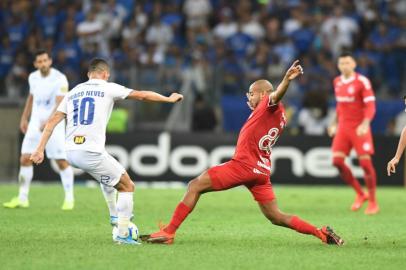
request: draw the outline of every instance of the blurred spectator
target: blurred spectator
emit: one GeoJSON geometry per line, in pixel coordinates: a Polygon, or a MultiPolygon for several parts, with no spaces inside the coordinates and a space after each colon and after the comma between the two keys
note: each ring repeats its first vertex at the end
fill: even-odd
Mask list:
{"type": "Polygon", "coordinates": [[[209,16],[212,12],[212,8],[211,4],[209,0],[186,0],[183,7],[183,10],[186,15],[186,23],[189,28],[193,28],[207,25],[209,16]]]}
{"type": "Polygon", "coordinates": [[[304,97],[302,106],[303,106],[299,113],[298,118],[298,124],[303,134],[308,135],[316,135],[318,136],[326,134],[327,127],[329,126],[331,120],[328,114],[328,106],[326,96],[318,91],[309,91],[304,97]]]}
{"type": "Polygon", "coordinates": [[[13,65],[13,62],[15,50],[12,46],[9,38],[8,35],[3,35],[1,39],[0,52],[0,95],[6,95],[6,89],[5,80],[10,70],[13,65]]]}
{"type": "Polygon", "coordinates": [[[10,71],[7,76],[6,81],[6,86],[8,94],[8,97],[14,99],[18,99],[25,96],[28,91],[28,77],[29,73],[26,67],[28,63],[26,55],[22,53],[18,53],[16,56],[15,61],[10,71]]]}
{"type": "Polygon", "coordinates": [[[236,33],[237,31],[237,24],[236,22],[232,20],[232,10],[229,8],[224,8],[221,12],[220,23],[217,24],[213,30],[215,37],[225,40],[236,33]]]}
{"type": "Polygon", "coordinates": [[[171,42],[173,38],[173,34],[172,29],[171,27],[162,23],[160,18],[158,17],[154,17],[152,25],[147,29],[146,38],[147,43],[150,44],[154,44],[158,46],[158,50],[164,51],[171,42]]]}
{"type": "Polygon", "coordinates": [[[359,29],[358,25],[354,19],[349,17],[345,16],[341,7],[340,6],[336,6],[331,17],[324,21],[321,28],[322,33],[329,45],[332,53],[336,57],[341,53],[342,48],[347,48],[352,49],[353,47],[355,35],[358,33],[359,29]]]}
{"type": "Polygon", "coordinates": [[[202,95],[198,94],[195,99],[194,106],[193,116],[192,121],[192,131],[196,132],[207,131],[213,131],[218,123],[214,109],[205,101],[202,95]]]}

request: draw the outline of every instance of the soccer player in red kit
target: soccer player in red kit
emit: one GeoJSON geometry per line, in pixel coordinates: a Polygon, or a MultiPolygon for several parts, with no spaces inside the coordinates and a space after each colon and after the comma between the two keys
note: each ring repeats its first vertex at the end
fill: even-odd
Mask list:
{"type": "Polygon", "coordinates": [[[282,81],[274,92],[271,82],[264,80],[258,80],[251,85],[247,94],[249,106],[253,111],[240,131],[235,153],[231,160],[223,164],[212,167],[196,178],[190,181],[186,192],[182,200],[176,208],[169,224],[161,227],[159,231],[150,235],[146,235],[141,238],[152,243],[173,244],[176,231],[196,205],[201,195],[207,192],[226,190],[241,185],[246,186],[258,203],[263,213],[273,224],[290,228],[304,234],[310,234],[320,239],[325,243],[335,245],[343,245],[343,240],[329,227],[318,228],[295,216],[285,214],[279,210],[270,180],[270,156],[272,148],[281,134],[286,124],[286,120],[283,105],[279,102],[287,91],[290,81],[294,79],[304,71],[296,60],[286,73],[282,81]]]}
{"type": "Polygon", "coordinates": [[[332,145],[333,157],[333,165],[339,170],[341,178],[348,184],[352,186],[356,193],[356,197],[354,202],[351,207],[351,210],[356,211],[360,209],[364,202],[368,201],[368,206],[364,213],[371,215],[378,213],[379,209],[375,196],[376,186],[376,173],[370,156],[374,153],[374,146],[370,127],[370,123],[375,115],[375,96],[369,80],[364,76],[355,72],[356,62],[350,53],[343,53],[338,60],[338,68],[341,75],[335,78],[333,82],[337,105],[336,108],[336,119],[333,124],[329,127],[329,135],[334,137],[332,145]],[[352,148],[354,148],[358,156],[359,163],[364,172],[364,179],[369,193],[364,193],[360,184],[353,175],[350,169],[345,163],[345,159],[349,154],[352,148]]]}

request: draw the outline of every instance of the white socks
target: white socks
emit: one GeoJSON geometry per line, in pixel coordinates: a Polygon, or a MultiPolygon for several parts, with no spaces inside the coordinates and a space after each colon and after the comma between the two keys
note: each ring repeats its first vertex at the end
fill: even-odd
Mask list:
{"type": "Polygon", "coordinates": [[[118,217],[116,216],[118,215],[117,208],[117,191],[114,187],[110,187],[102,184],[100,184],[101,189],[108,207],[109,209],[110,216],[118,217]]]}
{"type": "Polygon", "coordinates": [[[30,185],[31,182],[33,177],[33,166],[20,166],[19,176],[18,176],[20,188],[19,186],[19,201],[24,202],[28,201],[28,197],[30,185]]]}
{"type": "Polygon", "coordinates": [[[129,232],[128,227],[133,210],[133,192],[118,192],[117,206],[118,216],[118,235],[123,238],[127,237],[129,232]]]}
{"type": "Polygon", "coordinates": [[[71,166],[69,166],[63,170],[60,170],[60,176],[65,193],[65,201],[69,202],[73,202],[74,200],[74,191],[73,193],[74,185],[74,174],[71,166]]]}

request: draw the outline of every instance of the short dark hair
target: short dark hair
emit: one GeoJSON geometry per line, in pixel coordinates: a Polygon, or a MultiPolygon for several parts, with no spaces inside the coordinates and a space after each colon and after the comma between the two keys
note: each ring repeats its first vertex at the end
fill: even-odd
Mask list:
{"type": "Polygon", "coordinates": [[[39,49],[35,51],[34,54],[34,59],[35,61],[37,57],[41,55],[45,54],[49,55],[47,56],[50,57],[50,55],[47,50],[43,49],[39,49]]]}
{"type": "Polygon", "coordinates": [[[347,51],[343,51],[339,56],[339,58],[344,57],[350,57],[354,58],[353,54],[351,52],[347,51]]]}
{"type": "Polygon", "coordinates": [[[402,99],[406,100],[406,95],[402,97],[404,98],[402,99]]]}
{"type": "Polygon", "coordinates": [[[101,58],[95,58],[90,61],[88,69],[88,72],[96,72],[105,71],[109,71],[109,65],[107,61],[101,58]]]}

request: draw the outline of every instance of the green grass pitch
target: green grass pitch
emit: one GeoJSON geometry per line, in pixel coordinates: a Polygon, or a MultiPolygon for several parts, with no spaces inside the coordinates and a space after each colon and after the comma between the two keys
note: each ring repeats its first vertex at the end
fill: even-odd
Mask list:
{"type": "MultiPolygon", "coordinates": [[[[402,188],[381,188],[377,191],[382,212],[375,216],[365,216],[362,211],[355,213],[348,210],[353,198],[353,192],[347,187],[316,187],[274,186],[280,207],[283,211],[296,214],[316,225],[330,224],[347,243],[342,247],[324,245],[312,236],[302,235],[288,229],[274,226],[263,217],[248,191],[242,188],[203,195],[197,207],[179,230],[174,246],[165,246],[145,244],[141,246],[120,246],[112,243],[107,207],[98,188],[76,187],[76,209],[71,212],[60,211],[63,193],[60,185],[38,186],[33,185],[30,195],[31,208],[12,210],[0,208],[0,269],[171,269],[405,269],[406,255],[406,191],[402,188]]],[[[168,221],[174,208],[181,198],[184,190],[149,189],[137,189],[135,193],[135,222],[142,233],[154,231],[159,220],[168,221]]],[[[16,185],[0,185],[0,201],[4,201],[16,194],[16,185]]]]}

